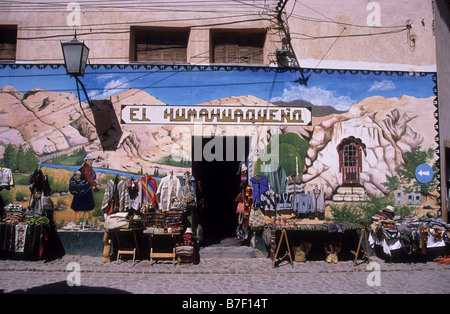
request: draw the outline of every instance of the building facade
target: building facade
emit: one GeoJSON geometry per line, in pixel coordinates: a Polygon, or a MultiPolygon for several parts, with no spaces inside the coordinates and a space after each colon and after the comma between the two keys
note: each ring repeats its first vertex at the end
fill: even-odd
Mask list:
{"type": "MultiPolygon", "coordinates": [[[[284,0],[206,1],[141,1],[15,2],[4,4],[0,10],[2,47],[0,76],[2,117],[0,149],[5,167],[23,171],[17,162],[12,168],[5,158],[11,150],[33,152],[51,178],[54,188],[67,192],[63,187],[82,161],[81,155],[88,153],[94,155],[97,174],[118,174],[129,178],[150,175],[159,181],[170,173],[181,177],[188,171],[201,183],[208,202],[216,211],[205,219],[210,228],[226,233],[236,231],[235,199],[239,191],[239,169],[244,161],[248,171],[247,181],[265,173],[273,176],[271,186],[278,195],[286,194],[288,178],[299,178],[307,193],[319,188],[328,204],[357,204],[371,197],[395,197],[396,205],[415,205],[420,215],[432,210],[447,220],[447,178],[448,128],[439,115],[446,115],[447,102],[446,89],[438,92],[439,80],[448,81],[438,61],[446,59],[437,53],[446,42],[437,38],[446,26],[437,18],[448,13],[448,4],[428,1],[341,1],[338,7],[330,6],[330,1],[290,1],[284,0]],[[80,84],[65,73],[61,44],[75,36],[89,47],[88,65],[80,84]]],[[[61,224],[74,219],[71,208],[54,214],[61,224]]],[[[70,207],[71,195],[55,195],[55,201],[70,207]]],[[[99,209],[103,196],[99,194],[95,200],[99,209]]]]}

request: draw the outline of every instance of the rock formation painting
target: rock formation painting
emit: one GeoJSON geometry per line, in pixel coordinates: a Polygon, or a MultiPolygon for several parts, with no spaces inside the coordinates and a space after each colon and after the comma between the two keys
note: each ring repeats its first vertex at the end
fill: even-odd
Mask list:
{"type": "Polygon", "coordinates": [[[90,153],[96,157],[95,167],[106,175],[118,173],[127,176],[153,175],[158,178],[173,170],[179,175],[192,166],[192,137],[241,136],[250,137],[251,146],[248,158],[255,172],[267,164],[262,161],[264,154],[273,150],[273,143],[277,143],[277,157],[269,161],[284,168],[287,175],[298,173],[305,185],[320,186],[324,191],[327,200],[336,202],[363,201],[367,195],[388,195],[392,193],[417,193],[437,202],[436,177],[426,186],[420,185],[410,173],[418,160],[433,167],[438,160],[437,150],[435,73],[421,73],[323,70],[303,70],[310,76],[307,85],[298,85],[299,72],[272,68],[228,67],[126,66],[89,66],[83,79],[90,99],[78,98],[75,81],[66,75],[63,66],[42,66],[0,65],[0,158],[3,167],[10,167],[20,177],[34,166],[64,167],[70,172],[81,163],[80,154],[90,153]],[[130,105],[165,106],[169,107],[198,106],[219,108],[223,106],[273,108],[308,108],[313,117],[308,125],[270,124],[239,125],[239,123],[194,125],[190,124],[125,124],[121,116],[122,107],[130,105]],[[22,162],[11,162],[11,150],[34,156],[26,168],[22,162]]]}

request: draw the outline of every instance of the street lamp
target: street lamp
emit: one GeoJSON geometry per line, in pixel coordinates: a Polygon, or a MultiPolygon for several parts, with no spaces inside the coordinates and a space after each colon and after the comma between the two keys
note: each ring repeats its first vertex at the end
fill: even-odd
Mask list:
{"type": "Polygon", "coordinates": [[[64,60],[65,67],[67,72],[70,76],[75,78],[77,84],[78,98],[81,109],[85,118],[95,127],[95,124],[92,123],[86,115],[82,106],[81,102],[79,88],[80,84],[82,88],[89,105],[91,104],[90,100],[85,87],[81,80],[80,81],[79,76],[83,76],[85,71],[88,56],[89,52],[89,48],[82,42],[78,41],[76,37],[76,30],[74,36],[74,37],[71,41],[67,42],[61,42],[61,44],[64,60]]]}
{"type": "Polygon", "coordinates": [[[78,41],[76,37],[76,32],[74,37],[71,41],[67,42],[62,42],[61,45],[63,53],[64,61],[66,68],[67,74],[76,77],[84,75],[85,70],[88,56],[89,52],[89,48],[82,42],[78,41]]]}

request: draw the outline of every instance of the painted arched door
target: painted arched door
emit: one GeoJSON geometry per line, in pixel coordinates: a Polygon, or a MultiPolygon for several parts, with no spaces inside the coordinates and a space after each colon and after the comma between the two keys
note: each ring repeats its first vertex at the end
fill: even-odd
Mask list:
{"type": "Polygon", "coordinates": [[[339,153],[339,170],[342,175],[342,179],[343,185],[354,185],[360,183],[360,175],[362,171],[362,152],[365,148],[365,146],[360,139],[355,138],[351,136],[351,137],[344,139],[340,143],[337,148],[339,153]]]}

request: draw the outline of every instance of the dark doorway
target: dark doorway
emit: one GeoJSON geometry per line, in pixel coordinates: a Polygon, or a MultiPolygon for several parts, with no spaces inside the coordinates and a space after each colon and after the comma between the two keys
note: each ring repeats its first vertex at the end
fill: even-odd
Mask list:
{"type": "Polygon", "coordinates": [[[236,229],[238,221],[238,217],[236,213],[236,204],[235,200],[240,190],[240,176],[238,173],[240,163],[248,156],[250,140],[249,137],[218,137],[212,138],[192,137],[193,149],[193,158],[192,171],[194,176],[201,186],[202,193],[207,205],[200,214],[200,222],[203,228],[204,241],[206,245],[220,242],[222,239],[230,237],[236,237],[236,229]],[[203,150],[200,155],[198,151],[199,149],[203,150]],[[195,144],[197,146],[197,152],[195,152],[195,144]]]}

